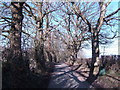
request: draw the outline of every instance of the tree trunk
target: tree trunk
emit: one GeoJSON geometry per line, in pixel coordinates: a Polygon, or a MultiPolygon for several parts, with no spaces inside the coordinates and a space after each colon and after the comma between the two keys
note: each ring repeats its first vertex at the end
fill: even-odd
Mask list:
{"type": "Polygon", "coordinates": [[[42,11],[42,4],[44,3],[40,2],[39,5],[40,14],[39,15],[36,22],[37,26],[37,36],[36,34],[37,38],[35,49],[35,56],[37,63],[38,67],[37,65],[38,69],[39,69],[43,72],[47,71],[46,70],[45,62],[44,51],[44,43],[43,30],[43,24],[42,11]]]}
{"type": "Polygon", "coordinates": [[[23,80],[23,74],[25,74],[24,71],[25,73],[24,63],[25,63],[22,58],[21,42],[22,27],[22,23],[23,17],[22,10],[24,2],[11,2],[11,6],[12,18],[12,23],[10,33],[10,48],[12,52],[11,54],[12,56],[9,61],[11,66],[10,71],[11,69],[10,73],[11,71],[11,75],[12,81],[11,79],[12,83],[12,86],[10,87],[16,87],[21,86],[17,84],[21,84],[22,81],[20,80],[23,80]]]}
{"type": "Polygon", "coordinates": [[[12,23],[10,33],[10,47],[13,51],[14,57],[17,58],[21,58],[21,54],[22,56],[21,51],[21,39],[22,25],[23,16],[22,13],[22,7],[24,3],[12,2],[11,4],[12,8],[11,6],[12,18],[12,23]]]}
{"type": "MultiPolygon", "coordinates": [[[[92,59],[90,69],[88,81],[92,82],[92,80],[94,80],[96,78],[94,74],[95,67],[97,66],[98,69],[99,67],[98,68],[99,62],[99,32],[97,30],[93,30],[92,39],[92,59]],[[97,64],[97,65],[96,66],[96,64],[97,64]]],[[[97,73],[99,72],[95,72],[97,73]]],[[[97,75],[98,74],[96,74],[96,75],[97,75]]]]}
{"type": "Polygon", "coordinates": [[[75,47],[73,51],[74,52],[73,55],[73,60],[72,64],[73,66],[76,60],[77,62],[77,52],[78,54],[76,47],[74,46],[75,47]]]}
{"type": "Polygon", "coordinates": [[[46,68],[45,65],[44,51],[44,43],[43,36],[43,32],[42,28],[43,20],[42,20],[38,22],[37,21],[38,28],[37,35],[37,39],[39,40],[36,41],[35,50],[35,57],[37,62],[38,68],[39,70],[40,68],[42,72],[44,72],[46,68]],[[41,29],[40,31],[38,30],[41,29]]]}

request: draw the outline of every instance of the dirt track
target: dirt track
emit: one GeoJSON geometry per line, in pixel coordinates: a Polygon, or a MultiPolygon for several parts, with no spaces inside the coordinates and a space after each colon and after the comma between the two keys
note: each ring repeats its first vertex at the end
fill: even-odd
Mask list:
{"type": "Polygon", "coordinates": [[[72,68],[67,65],[68,64],[63,63],[61,64],[59,64],[55,65],[55,68],[53,73],[52,73],[50,82],[48,88],[89,88],[89,86],[90,86],[88,82],[85,81],[85,78],[83,74],[81,73],[78,74],[77,72],[71,69],[72,68]]]}

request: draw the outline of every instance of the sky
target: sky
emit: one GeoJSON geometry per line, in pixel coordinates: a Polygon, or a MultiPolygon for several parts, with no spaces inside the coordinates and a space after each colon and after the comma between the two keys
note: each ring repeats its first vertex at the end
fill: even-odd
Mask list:
{"type": "MultiPolygon", "coordinates": [[[[45,1],[54,2],[61,2],[62,1],[63,2],[68,0],[27,0],[27,2],[40,2],[42,1],[47,2],[45,1]]],[[[76,2],[80,1],[87,2],[85,1],[89,2],[87,1],[92,2],[98,2],[102,0],[70,0],[69,1],[75,1],[76,2]]],[[[2,2],[10,2],[15,0],[0,0],[2,2]]],[[[120,0],[111,0],[115,2],[116,2],[120,1],[120,0]]],[[[25,1],[25,0],[16,0],[18,1],[22,2],[20,1],[25,1]]],[[[105,0],[107,1],[109,0],[105,0]]]]}
{"type": "MultiPolygon", "coordinates": [[[[118,53],[118,40],[116,39],[114,39],[114,42],[110,45],[106,45],[105,49],[105,53],[103,54],[108,55],[117,55],[118,53]],[[108,48],[108,46],[109,46],[109,47],[108,48]]],[[[117,9],[118,7],[118,2],[113,2],[109,5],[108,10],[107,14],[108,13],[111,13],[112,11],[117,9]]],[[[92,50],[90,49],[83,49],[84,52],[86,57],[91,57],[92,55],[92,50]]],[[[102,46],[100,46],[100,50],[101,56],[103,53],[104,47],[102,46]]],[[[115,27],[115,29],[118,29],[118,27],[115,27]]],[[[113,1],[114,1],[115,0],[113,0],[113,1]]],[[[0,38],[1,38],[1,37],[0,36],[0,38]]],[[[0,41],[0,43],[1,43],[1,42],[0,41]]]]}
{"type": "MultiPolygon", "coordinates": [[[[105,52],[105,54],[110,55],[118,55],[118,38],[114,39],[114,42],[110,45],[106,45],[105,52]],[[108,48],[108,46],[109,46],[109,47],[108,48]]],[[[119,5],[118,7],[118,2],[114,2],[110,4],[109,7],[108,7],[111,12],[113,11],[111,10],[116,10],[119,6],[120,7],[119,5]],[[112,8],[113,9],[111,9],[111,8],[112,8]]],[[[118,26],[118,25],[112,28],[115,29],[119,30],[120,28],[118,26]]],[[[101,49],[103,50],[102,46],[101,49]]]]}
{"type": "MultiPolygon", "coordinates": [[[[118,55],[118,39],[114,39],[114,42],[112,44],[108,45],[101,45],[100,48],[100,56],[103,55],[118,55]]],[[[92,57],[92,50],[90,49],[83,49],[84,54],[85,52],[85,57],[90,58],[92,57]]]]}
{"type": "MultiPolygon", "coordinates": [[[[114,41],[114,42],[108,45],[101,45],[100,48],[100,56],[103,55],[103,51],[104,53],[104,55],[116,55],[120,54],[119,52],[118,54],[118,38],[112,40],[114,41]]],[[[118,7],[118,2],[112,2],[109,6],[108,8],[109,12],[107,13],[111,13],[112,11],[117,9],[118,7]]],[[[84,54],[85,52],[85,57],[90,58],[92,57],[92,50],[90,49],[83,49],[84,54]]],[[[113,27],[113,29],[118,29],[119,31],[120,27],[119,29],[118,26],[114,26],[116,27],[113,27]]]]}

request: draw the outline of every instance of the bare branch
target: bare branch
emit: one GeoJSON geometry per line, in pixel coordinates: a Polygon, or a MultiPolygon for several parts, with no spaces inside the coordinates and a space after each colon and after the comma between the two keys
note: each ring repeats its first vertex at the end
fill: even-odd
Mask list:
{"type": "Polygon", "coordinates": [[[110,17],[114,15],[119,12],[120,8],[118,8],[118,9],[107,16],[106,15],[105,19],[110,17]]]}
{"type": "Polygon", "coordinates": [[[31,36],[32,35],[22,30],[22,33],[26,34],[27,36],[32,38],[32,39],[36,40],[36,38],[31,36]]]}

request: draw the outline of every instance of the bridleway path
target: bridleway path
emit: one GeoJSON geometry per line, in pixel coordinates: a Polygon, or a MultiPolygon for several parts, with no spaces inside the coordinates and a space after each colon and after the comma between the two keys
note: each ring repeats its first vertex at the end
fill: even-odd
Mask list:
{"type": "Polygon", "coordinates": [[[52,73],[50,82],[48,88],[89,88],[89,86],[90,86],[88,82],[85,81],[85,78],[83,74],[81,73],[77,73],[76,71],[72,70],[70,66],[64,63],[60,63],[62,64],[56,64],[55,67],[54,72],[52,73]]]}

